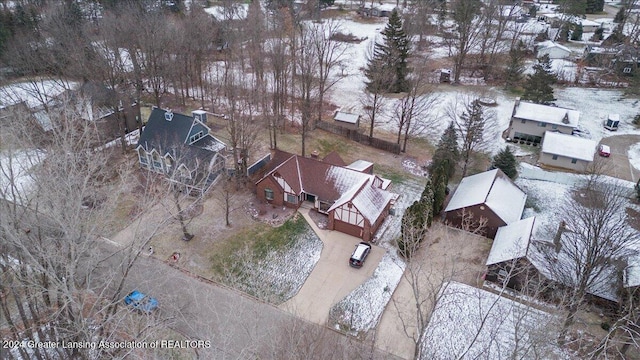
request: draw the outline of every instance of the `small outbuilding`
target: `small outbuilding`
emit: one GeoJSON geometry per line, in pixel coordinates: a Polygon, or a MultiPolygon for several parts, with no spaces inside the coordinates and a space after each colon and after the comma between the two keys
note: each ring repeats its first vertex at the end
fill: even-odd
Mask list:
{"type": "Polygon", "coordinates": [[[345,112],[337,111],[334,116],[334,120],[337,125],[351,129],[358,129],[360,120],[360,115],[345,112]]]}

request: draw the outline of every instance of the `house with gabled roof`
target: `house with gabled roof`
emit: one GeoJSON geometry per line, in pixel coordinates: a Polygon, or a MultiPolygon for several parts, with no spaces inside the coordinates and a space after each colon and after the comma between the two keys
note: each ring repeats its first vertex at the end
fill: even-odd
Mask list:
{"type": "MultiPolygon", "coordinates": [[[[494,241],[486,263],[488,269],[484,279],[520,291],[528,291],[545,294],[549,297],[553,296],[553,290],[559,287],[571,288],[577,282],[575,275],[577,271],[576,267],[575,254],[579,249],[574,248],[575,244],[566,237],[571,233],[562,221],[553,239],[545,240],[534,239],[535,216],[499,228],[494,241]]],[[[623,261],[612,260],[601,269],[596,269],[587,289],[590,300],[603,304],[611,304],[620,302],[619,293],[621,286],[619,274],[621,273],[623,261]]],[[[632,282],[638,279],[635,273],[628,277],[632,282]]]]}
{"type": "Polygon", "coordinates": [[[167,176],[170,181],[184,185],[189,191],[196,190],[203,192],[207,190],[215,180],[226,168],[226,144],[216,138],[209,133],[210,129],[206,124],[206,112],[197,110],[190,116],[154,107],[142,132],[136,150],[138,154],[139,163],[142,168],[167,176]]]}
{"type": "MultiPolygon", "coordinates": [[[[328,229],[335,230],[370,241],[388,214],[393,200],[398,196],[389,191],[390,181],[369,173],[370,167],[358,161],[346,166],[335,165],[338,159],[335,154],[330,157],[331,162],[297,155],[291,155],[280,163],[268,165],[266,174],[256,182],[256,195],[260,200],[272,205],[298,208],[305,202],[314,209],[328,216],[328,229]]],[[[274,155],[274,159],[282,158],[282,151],[274,155]]]]}
{"type": "Polygon", "coordinates": [[[539,158],[539,162],[545,165],[573,170],[580,172],[585,172],[590,164],[594,161],[597,145],[595,141],[570,135],[547,131],[545,134],[539,158]]]}
{"type": "Polygon", "coordinates": [[[577,128],[579,121],[580,114],[578,111],[552,106],[532,103],[520,100],[520,98],[516,98],[509,127],[509,132],[508,136],[511,140],[516,141],[537,144],[541,143],[545,132],[550,131],[558,132],[566,134],[572,134],[573,130],[577,128]]]}
{"type": "Polygon", "coordinates": [[[521,217],[526,201],[526,194],[516,185],[499,169],[495,169],[463,178],[445,208],[445,221],[454,227],[464,228],[464,224],[470,221],[478,222],[485,218],[486,224],[482,234],[490,238],[494,238],[499,227],[518,221],[521,217]]]}

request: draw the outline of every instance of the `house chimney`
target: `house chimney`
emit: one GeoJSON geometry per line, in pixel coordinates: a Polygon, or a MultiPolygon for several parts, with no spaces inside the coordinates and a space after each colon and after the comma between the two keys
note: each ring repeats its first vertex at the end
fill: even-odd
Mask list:
{"type": "Polygon", "coordinates": [[[562,234],[566,231],[565,226],[566,228],[566,224],[564,220],[562,220],[559,225],[556,233],[554,237],[553,241],[555,248],[556,254],[557,252],[558,254],[561,249],[562,245],[561,240],[562,234]]]}
{"type": "Polygon", "coordinates": [[[516,111],[519,106],[520,102],[520,97],[516,97],[514,105],[512,112],[512,118],[515,115],[516,111]]]}
{"type": "Polygon", "coordinates": [[[562,120],[563,123],[565,124],[569,124],[569,117],[568,112],[566,112],[562,120]]]}
{"type": "Polygon", "coordinates": [[[313,152],[312,150],[311,157],[311,158],[316,159],[318,159],[319,155],[319,151],[318,150],[314,150],[313,152]]]}

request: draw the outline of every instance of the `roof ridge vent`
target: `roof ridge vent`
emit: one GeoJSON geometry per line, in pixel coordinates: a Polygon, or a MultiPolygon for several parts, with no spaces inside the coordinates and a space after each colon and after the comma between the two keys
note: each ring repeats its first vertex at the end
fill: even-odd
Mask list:
{"type": "Polygon", "coordinates": [[[172,121],[173,117],[173,113],[170,109],[166,111],[164,115],[165,115],[165,120],[168,121],[172,121]]]}

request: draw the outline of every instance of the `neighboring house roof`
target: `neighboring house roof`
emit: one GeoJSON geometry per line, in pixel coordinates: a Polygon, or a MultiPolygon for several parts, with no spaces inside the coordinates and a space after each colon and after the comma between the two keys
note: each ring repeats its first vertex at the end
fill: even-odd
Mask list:
{"type": "Polygon", "coordinates": [[[356,124],[358,122],[359,116],[360,115],[343,112],[337,111],[334,117],[334,120],[338,121],[352,124],[356,124]]]}
{"type": "Polygon", "coordinates": [[[490,265],[520,258],[526,257],[529,244],[535,220],[535,216],[529,218],[520,220],[499,228],[494,239],[492,247],[487,260],[486,265],[490,265]]]}
{"type": "Polygon", "coordinates": [[[548,41],[544,41],[537,44],[538,48],[538,51],[545,49],[556,48],[560,49],[568,53],[572,53],[570,49],[562,45],[556,43],[550,40],[546,40],[548,41]]]}
{"type": "Polygon", "coordinates": [[[461,209],[476,205],[483,204],[488,207],[507,224],[520,220],[524,207],[526,199],[526,194],[511,181],[500,169],[495,169],[478,174],[466,177],[462,180],[445,209],[445,212],[461,209]]]}
{"type": "MultiPolygon", "coordinates": [[[[575,268],[576,264],[575,257],[577,253],[571,246],[580,243],[567,240],[569,232],[565,231],[560,237],[560,251],[556,252],[555,244],[551,241],[531,239],[531,232],[535,219],[531,217],[509,225],[499,228],[487,261],[487,265],[491,265],[521,258],[526,258],[539,273],[550,280],[572,288],[577,282],[575,268]]],[[[587,289],[587,293],[615,302],[619,301],[617,290],[618,284],[617,280],[618,269],[612,261],[601,271],[597,268],[595,277],[587,289]]],[[[633,278],[640,281],[640,271],[636,274],[639,278],[633,278]]]]}
{"type": "Polygon", "coordinates": [[[580,112],[573,110],[552,106],[531,103],[523,101],[519,101],[519,103],[516,103],[516,108],[513,117],[521,119],[543,122],[551,124],[555,124],[564,126],[577,127],[579,120],[580,112]]]}
{"type": "Polygon", "coordinates": [[[571,135],[547,131],[544,136],[541,152],[545,153],[562,156],[570,158],[588,161],[593,161],[596,150],[597,144],[595,141],[571,135]]]}
{"type": "Polygon", "coordinates": [[[635,255],[631,256],[627,259],[627,266],[624,270],[623,275],[623,284],[625,288],[632,287],[640,287],[640,253],[635,255]]]}
{"type": "Polygon", "coordinates": [[[437,301],[423,334],[423,341],[420,345],[421,360],[434,359],[501,359],[506,357],[523,358],[570,358],[567,352],[559,347],[553,342],[540,342],[539,337],[542,332],[551,337],[557,336],[555,322],[559,320],[550,314],[495,293],[457,282],[444,283],[439,292],[437,301]]]}
{"type": "Polygon", "coordinates": [[[158,108],[154,108],[145,126],[138,142],[138,146],[143,148],[147,151],[155,149],[163,156],[168,153],[183,163],[187,163],[191,169],[199,161],[206,161],[211,160],[216,153],[221,151],[227,146],[222,142],[209,134],[209,128],[192,117],[185,115],[158,108]],[[201,138],[193,143],[189,145],[189,137],[195,124],[201,127],[203,133],[201,138]],[[171,119],[167,121],[167,117],[171,119]]]}

